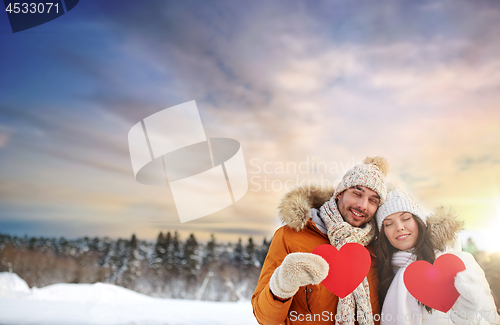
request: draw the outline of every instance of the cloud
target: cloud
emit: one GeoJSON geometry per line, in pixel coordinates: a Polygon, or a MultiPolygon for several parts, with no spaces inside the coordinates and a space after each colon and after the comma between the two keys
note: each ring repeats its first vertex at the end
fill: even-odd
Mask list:
{"type": "Polygon", "coordinates": [[[9,141],[12,133],[14,133],[14,130],[11,128],[0,124],[0,149],[8,144],[9,141]]]}
{"type": "MultiPolygon", "coordinates": [[[[30,87],[8,84],[9,95],[0,102],[2,123],[14,127],[17,133],[0,132],[0,146],[10,154],[2,164],[2,175],[16,175],[14,181],[2,187],[4,204],[10,204],[20,211],[46,218],[51,213],[35,214],[36,207],[51,207],[55,214],[106,219],[123,232],[138,229],[152,238],[162,226],[188,231],[206,229],[200,224],[178,225],[169,188],[144,187],[133,180],[126,136],[129,129],[141,119],[165,108],[195,99],[208,136],[233,138],[239,140],[248,166],[254,157],[264,162],[301,162],[312,157],[319,161],[347,164],[360,161],[367,155],[387,156],[392,167],[390,176],[400,180],[427,206],[442,202],[454,203],[469,220],[480,203],[476,199],[490,194],[478,184],[495,187],[498,174],[498,139],[500,67],[500,44],[496,41],[500,25],[499,2],[407,2],[389,1],[385,3],[341,1],[319,2],[313,7],[304,1],[255,1],[238,4],[230,1],[186,2],[151,1],[139,11],[135,1],[123,1],[119,10],[110,2],[102,1],[89,4],[87,16],[83,15],[62,34],[72,42],[53,41],[43,52],[26,40],[25,52],[11,52],[19,57],[57,63],[24,71],[21,75],[31,80],[30,87]],[[53,99],[59,86],[65,90],[57,101],[53,99]],[[141,216],[152,223],[140,228],[141,216]]],[[[271,234],[279,224],[276,208],[285,189],[249,193],[234,205],[207,218],[206,230],[215,232],[271,234]]],[[[317,179],[318,175],[272,174],[267,177],[278,182],[317,179]]],[[[321,175],[332,180],[342,176],[336,173],[321,175]]]]}

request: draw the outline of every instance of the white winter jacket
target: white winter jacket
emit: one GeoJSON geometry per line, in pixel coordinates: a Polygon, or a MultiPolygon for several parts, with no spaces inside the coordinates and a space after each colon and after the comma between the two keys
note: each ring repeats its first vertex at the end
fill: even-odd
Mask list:
{"type": "Polygon", "coordinates": [[[464,306],[461,300],[457,300],[454,306],[446,314],[434,309],[430,315],[423,305],[419,305],[416,299],[412,297],[406,288],[403,281],[403,274],[409,264],[415,260],[410,257],[412,253],[401,254],[393,259],[394,270],[396,275],[388,291],[382,308],[381,319],[381,325],[388,324],[402,324],[421,325],[434,324],[439,325],[452,324],[459,325],[472,324],[477,325],[500,324],[500,317],[496,311],[496,307],[483,271],[470,253],[460,251],[458,240],[454,246],[444,252],[436,251],[436,258],[445,253],[450,253],[459,257],[464,263],[466,267],[466,271],[473,275],[473,282],[467,278],[457,277],[455,283],[464,287],[473,288],[467,298],[472,300],[476,306],[481,306],[477,312],[468,312],[469,319],[460,318],[460,312],[468,310],[464,306]],[[459,279],[463,283],[456,283],[459,279]]]}

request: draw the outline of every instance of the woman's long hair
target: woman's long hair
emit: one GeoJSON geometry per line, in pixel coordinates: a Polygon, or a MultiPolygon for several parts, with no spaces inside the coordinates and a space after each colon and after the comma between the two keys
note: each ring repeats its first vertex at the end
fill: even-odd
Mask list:
{"type": "MultiPolygon", "coordinates": [[[[379,296],[380,305],[382,306],[387,294],[387,292],[392,282],[395,275],[392,265],[392,258],[394,253],[398,251],[389,241],[385,235],[384,226],[382,223],[382,227],[379,233],[379,235],[375,243],[375,250],[378,260],[379,296]]],[[[426,226],[421,219],[413,215],[413,217],[417,223],[418,227],[418,235],[416,244],[413,253],[416,257],[417,260],[424,260],[430,263],[433,263],[435,259],[435,255],[434,250],[429,240],[429,235],[426,226]]],[[[424,305],[426,309],[429,313],[433,310],[429,307],[424,305]]]]}

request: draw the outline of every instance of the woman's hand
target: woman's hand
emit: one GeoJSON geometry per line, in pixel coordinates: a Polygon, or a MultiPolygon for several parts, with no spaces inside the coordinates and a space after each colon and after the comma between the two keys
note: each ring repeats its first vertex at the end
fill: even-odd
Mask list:
{"type": "Polygon", "coordinates": [[[486,280],[484,272],[481,268],[475,261],[473,257],[469,254],[462,253],[459,257],[460,257],[466,266],[466,270],[458,273],[455,278],[455,287],[460,294],[451,311],[451,318],[454,323],[458,325],[467,324],[478,324],[482,317],[479,313],[487,303],[486,302],[486,298],[490,295],[489,286],[486,280]]]}

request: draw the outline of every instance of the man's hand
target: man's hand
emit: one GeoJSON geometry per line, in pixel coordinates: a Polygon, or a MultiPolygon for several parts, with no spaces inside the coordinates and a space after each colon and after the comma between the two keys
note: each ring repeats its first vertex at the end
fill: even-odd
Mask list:
{"type": "Polygon", "coordinates": [[[274,272],[270,280],[270,288],[272,293],[279,298],[286,299],[295,295],[300,286],[304,286],[310,284],[318,284],[325,279],[328,274],[329,266],[327,262],[320,256],[310,253],[290,253],[285,258],[282,263],[274,272]]]}

